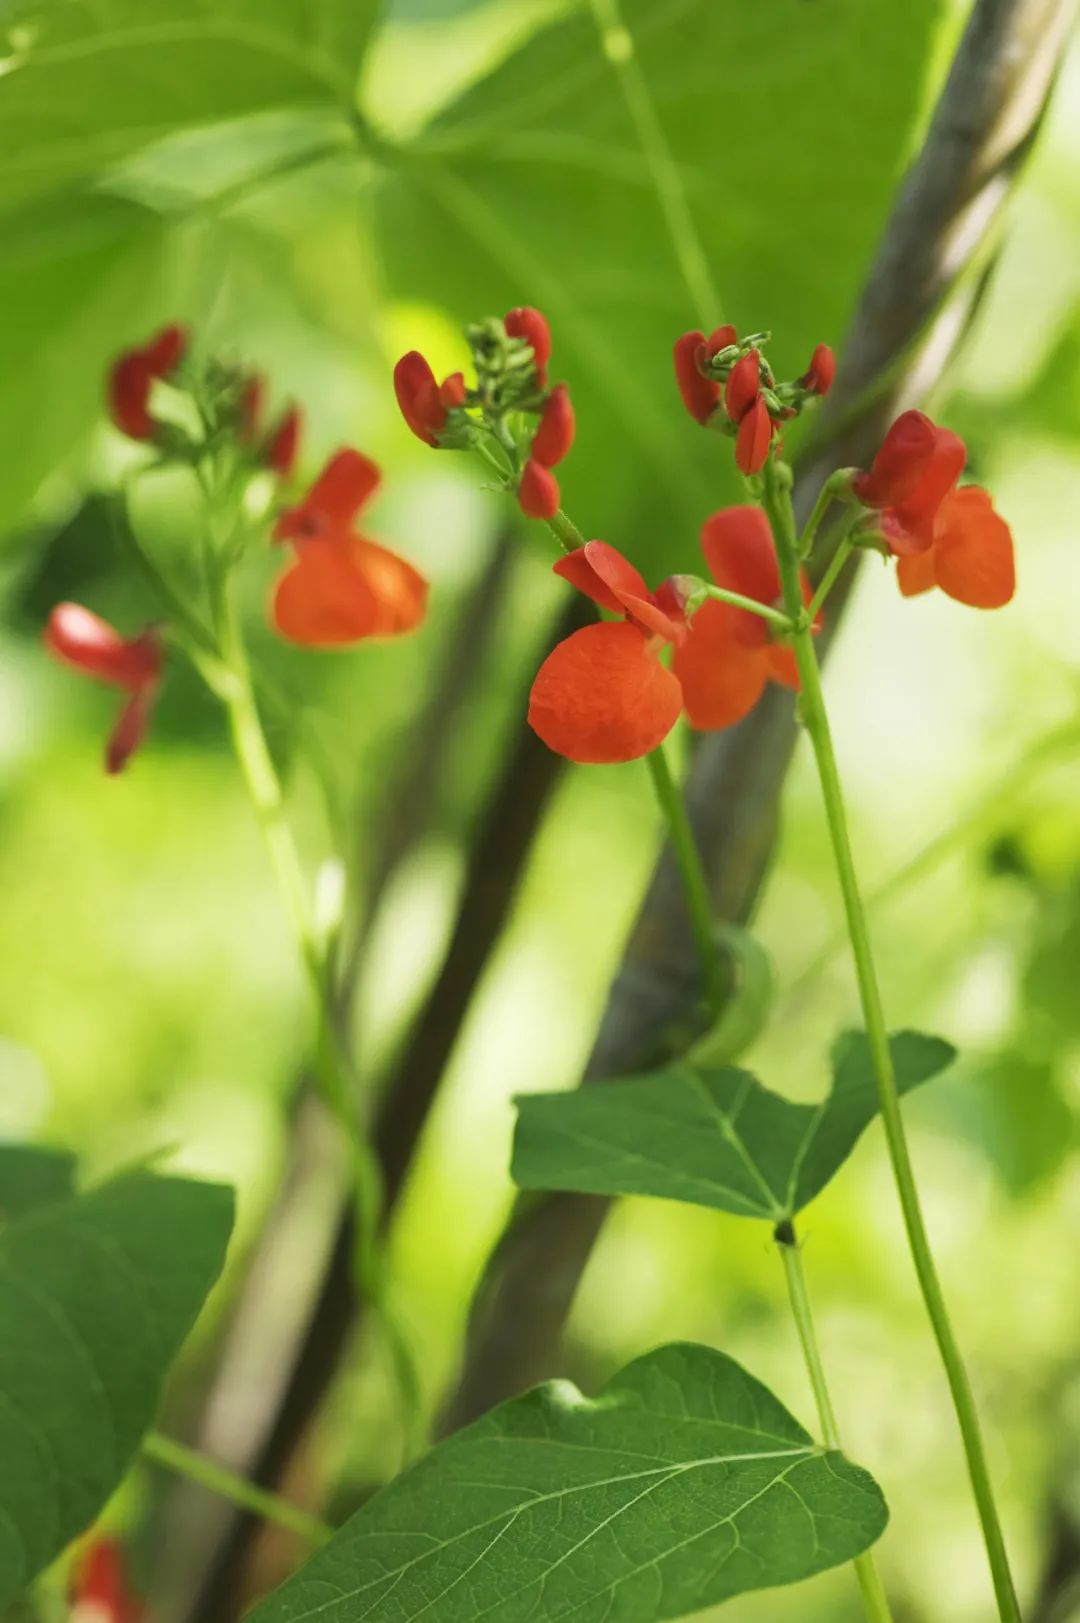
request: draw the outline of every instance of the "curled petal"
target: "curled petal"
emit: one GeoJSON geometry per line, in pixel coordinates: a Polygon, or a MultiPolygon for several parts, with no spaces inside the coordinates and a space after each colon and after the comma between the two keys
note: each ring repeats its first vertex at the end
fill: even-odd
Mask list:
{"type": "Polygon", "coordinates": [[[924,550],[932,544],[938,512],[949,493],[955,488],[966,461],[966,448],[962,439],[950,430],[935,428],[935,446],[918,482],[904,501],[888,509],[883,515],[881,529],[891,549],[897,555],[924,550]]]}
{"type": "Polygon", "coordinates": [[[933,589],[936,583],[934,564],[934,548],[922,552],[903,555],[897,559],[897,580],[902,595],[909,598],[933,589]]]}
{"type": "Polygon", "coordinates": [[[717,408],[721,395],[720,384],[704,376],[699,369],[697,356],[705,345],[704,333],[692,330],[684,334],[675,342],[673,353],[675,376],[683,402],[688,412],[701,424],[706,423],[717,408]]]}
{"type": "Polygon", "coordinates": [[[602,540],[589,542],[557,560],[553,567],[554,572],[603,608],[618,614],[624,614],[629,604],[640,602],[648,597],[648,586],[639,571],[615,548],[602,540]]]}
{"type": "Polygon", "coordinates": [[[540,311],[532,307],[516,307],[507,313],[504,323],[507,335],[525,340],[532,348],[536,370],[543,377],[551,352],[551,336],[547,321],[540,311]]]}
{"type": "Polygon", "coordinates": [[[54,655],[85,674],[127,689],[135,690],[155,681],[160,675],[163,661],[157,634],[149,629],[135,638],[125,638],[103,619],[81,605],[66,601],[56,606],[50,615],[44,634],[45,646],[54,655]]]}
{"type": "Polygon", "coordinates": [[[345,448],[334,454],[301,502],[281,515],[275,527],[274,539],[300,541],[345,533],[356,515],[378,488],[381,478],[378,467],[369,459],[353,449],[345,448]]]}
{"type": "Polygon", "coordinates": [[[143,351],[131,351],[118,359],[111,368],[108,378],[107,393],[108,412],[113,422],[123,433],[136,440],[148,440],[153,438],[156,426],[148,411],[148,404],[154,376],[143,351]]]}
{"type": "Polygon", "coordinates": [[[760,389],[760,355],[756,349],[751,349],[736,362],[728,376],[725,391],[725,407],[732,422],[739,424],[758,398],[760,389]]]}
{"type": "Polygon", "coordinates": [[[809,367],[800,380],[802,387],[821,396],[826,395],[831,388],[835,377],[836,363],[832,349],[827,344],[818,344],[813,351],[809,367]]]}
{"type": "Polygon", "coordinates": [[[535,459],[531,459],[526,462],[518,487],[518,498],[521,509],[529,517],[544,520],[554,517],[560,506],[560,489],[554,474],[535,459]]]}
{"type": "Polygon", "coordinates": [[[264,461],[267,467],[284,479],[292,473],[297,460],[302,423],[302,413],[296,406],[286,409],[271,432],[264,450],[264,461]]]}
{"type": "Polygon", "coordinates": [[[440,398],[440,392],[431,368],[425,357],[417,351],[410,351],[396,363],[393,376],[395,393],[400,410],[410,430],[423,441],[433,447],[438,447],[438,434],[445,422],[448,407],[440,398]]]}
{"type": "Polygon", "coordinates": [[[714,329],[706,341],[706,352],[711,359],[722,350],[735,344],[737,340],[737,331],[733,325],[726,324],[714,329]]]}
{"type": "Polygon", "coordinates": [[[773,427],[763,396],[758,394],[752,405],[748,408],[741,420],[736,441],[736,463],[742,473],[748,476],[759,472],[767,460],[773,431],[773,427]]]}
{"type": "Polygon", "coordinates": [[[889,428],[868,472],[858,472],[852,483],[853,492],[864,505],[877,508],[894,507],[905,501],[913,492],[929,466],[937,444],[937,428],[926,415],[916,410],[910,410],[901,414],[889,428]]]}
{"type": "Polygon", "coordinates": [[[543,408],[539,424],[533,439],[530,453],[533,458],[547,468],[552,468],[562,461],[572,447],[575,433],[575,419],[572,404],[565,384],[559,383],[552,391],[543,408]]]}
{"type": "Polygon", "coordinates": [[[770,675],[769,656],[771,651],[767,646],[749,647],[733,630],[733,619],[743,613],[715,600],[705,603],[692,618],[688,636],[674,654],[673,669],[681,685],[687,717],[697,730],[720,730],[742,719],[756,704],[770,675]]]}
{"type": "Polygon", "coordinates": [[[289,640],[308,647],[340,647],[366,638],[392,636],[413,629],[424,616],[428,584],[414,568],[395,553],[362,537],[309,541],[275,585],[271,615],[277,631],[289,640]]]}
{"type": "Polygon", "coordinates": [[[460,408],[465,405],[467,391],[463,372],[459,371],[447,376],[439,387],[438,392],[439,404],[448,410],[460,408]]]}
{"type": "Polygon", "coordinates": [[[933,549],[934,571],[937,585],[954,599],[969,606],[988,609],[1002,607],[1010,601],[1015,591],[1015,568],[1012,537],[1008,524],[994,511],[989,494],[979,486],[968,486],[951,493],[942,507],[933,549]]]}
{"type": "MultiPolygon", "coordinates": [[[[781,581],[770,524],[762,509],[752,504],[743,504],[721,510],[708,518],[702,528],[701,547],[715,584],[772,607],[781,596],[781,581]]],[[[732,634],[746,645],[759,645],[768,641],[768,628],[764,619],[746,610],[732,609],[732,634]]]]}
{"type": "Polygon", "coordinates": [[[622,762],[645,756],[665,738],[677,721],[682,707],[680,683],[650,649],[647,638],[632,625],[622,622],[593,625],[577,631],[556,646],[539,670],[530,695],[529,722],[536,734],[555,752],[577,763],[595,764],[622,762]]]}
{"type": "Polygon", "coordinates": [[[149,683],[131,692],[123,706],[106,744],[105,757],[105,769],[111,776],[121,772],[146,735],[157,691],[156,683],[149,683]]]}

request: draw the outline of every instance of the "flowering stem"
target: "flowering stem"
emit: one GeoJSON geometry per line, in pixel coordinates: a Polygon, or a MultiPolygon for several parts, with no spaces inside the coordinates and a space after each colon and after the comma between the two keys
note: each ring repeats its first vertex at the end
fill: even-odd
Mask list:
{"type": "Polygon", "coordinates": [[[721,962],[716,948],[712,908],[707,881],[682,794],[673,777],[664,747],[660,745],[646,757],[658,803],[665,819],[678,866],[689,911],[693,937],[701,969],[706,998],[713,1013],[718,1015],[722,1010],[727,990],[721,962]]]}
{"type": "Polygon", "coordinates": [[[787,613],[778,610],[753,598],[703,581],[700,590],[700,596],[717,600],[751,613],[764,620],[781,632],[788,634],[793,630],[792,622],[787,613]]]}
{"type": "MultiPolygon", "coordinates": [[[[879,984],[849,837],[845,805],[808,617],[800,620],[793,639],[801,681],[801,712],[817,765],[874,1070],[881,1114],[913,1263],[951,1391],[990,1566],[1001,1623],[1020,1623],[1020,1614],[972,1391],[952,1327],[927,1234],[905,1132],[879,984]]],[[[765,505],[773,528],[785,600],[793,619],[802,607],[797,540],[789,490],[779,478],[771,455],[765,467],[765,505]]]]}
{"type": "Polygon", "coordinates": [[[142,1452],[148,1460],[196,1483],[241,1509],[276,1525],[317,1547],[326,1543],[334,1536],[334,1528],[307,1514],[281,1497],[258,1486],[198,1452],[160,1433],[150,1432],[142,1441],[142,1452]]]}
{"type": "Polygon", "coordinates": [[[848,490],[850,483],[850,470],[837,470],[824,481],[813,508],[807,521],[798,549],[799,560],[805,560],[810,556],[821,524],[829,508],[840,494],[848,490]]]}
{"type": "Polygon", "coordinates": [[[585,537],[561,507],[547,523],[565,553],[571,552],[585,545],[585,537]]]}
{"type": "Polygon", "coordinates": [[[807,617],[811,623],[815,620],[848,560],[853,549],[853,543],[850,536],[844,536],[838,544],[831,560],[815,591],[806,611],[807,617]]]}
{"type": "MultiPolygon", "coordinates": [[[[800,1246],[793,1223],[789,1220],[777,1225],[774,1236],[784,1267],[789,1300],[820,1421],[822,1438],[828,1449],[843,1450],[839,1427],[828,1387],[813,1319],[800,1246]]],[[[854,1559],[853,1563],[862,1594],[866,1615],[871,1623],[892,1623],[892,1615],[882,1581],[871,1553],[867,1551],[854,1559]]]]}

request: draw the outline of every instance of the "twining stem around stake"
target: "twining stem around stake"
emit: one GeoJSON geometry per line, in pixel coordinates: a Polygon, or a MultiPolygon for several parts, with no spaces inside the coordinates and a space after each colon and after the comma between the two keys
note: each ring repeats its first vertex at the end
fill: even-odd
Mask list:
{"type": "MultiPolygon", "coordinates": [[[[817,766],[878,1091],[879,1107],[915,1270],[946,1373],[961,1434],[991,1571],[1001,1623],[1020,1623],[1020,1614],[973,1395],[952,1326],[929,1242],[906,1137],[879,984],[847,826],[846,810],[811,630],[807,618],[800,621],[793,639],[801,682],[800,708],[817,766]]],[[[773,529],[786,606],[793,619],[798,618],[801,602],[798,544],[790,495],[771,455],[764,469],[765,506],[773,529]]]]}
{"type": "MultiPolygon", "coordinates": [[[[787,1221],[777,1226],[774,1236],[784,1268],[789,1300],[821,1425],[822,1439],[829,1449],[842,1449],[839,1427],[828,1386],[815,1328],[802,1258],[801,1247],[792,1222],[787,1221]]],[[[892,1623],[892,1615],[882,1581],[871,1553],[866,1551],[853,1561],[869,1623],[892,1623]]]]}
{"type": "Polygon", "coordinates": [[[160,1433],[152,1432],[143,1437],[142,1452],[147,1460],[199,1485],[243,1510],[294,1534],[312,1546],[322,1546],[333,1537],[334,1529],[275,1494],[261,1488],[202,1454],[160,1433]]]}

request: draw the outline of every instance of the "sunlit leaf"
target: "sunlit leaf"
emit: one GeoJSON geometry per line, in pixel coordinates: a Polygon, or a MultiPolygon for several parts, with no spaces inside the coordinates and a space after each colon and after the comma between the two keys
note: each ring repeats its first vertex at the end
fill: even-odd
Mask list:
{"type": "MultiPolygon", "coordinates": [[[[863,1034],[844,1035],[834,1050],[830,1093],[817,1106],[795,1103],[765,1089],[750,1073],[733,1067],[700,1067],[684,1061],[639,1078],[583,1087],[566,1093],[520,1096],[512,1171],[519,1186],[613,1195],[645,1195],[673,1199],[776,1222],[790,1218],[828,1183],[878,1109],[869,1045],[863,1034]]],[[[905,1031],[890,1039],[898,1084],[904,1092],[937,1074],[951,1062],[955,1051],[943,1040],[905,1031]]]]}
{"type": "Polygon", "coordinates": [[[673,1344],[632,1362],[591,1402],[566,1382],[551,1383],[499,1407],[437,1448],[369,1502],[305,1568],[251,1614],[249,1623],[410,1623],[421,1618],[446,1623],[549,1623],[573,1617],[583,1623],[660,1623],[758,1588],[798,1581],[860,1553],[880,1535],[888,1515],[874,1479],[836,1452],[824,1453],[768,1390],[728,1357],[704,1347],[673,1344]]]}
{"type": "Polygon", "coordinates": [[[0,1608],[89,1524],[121,1479],[158,1406],[162,1381],[220,1269],[232,1224],[232,1193],[221,1186],[132,1172],[90,1192],[52,1201],[43,1198],[41,1152],[29,1150],[21,1170],[14,1149],[0,1160],[2,1187],[36,1191],[28,1212],[0,1225],[0,1573],[0,1608]]]}

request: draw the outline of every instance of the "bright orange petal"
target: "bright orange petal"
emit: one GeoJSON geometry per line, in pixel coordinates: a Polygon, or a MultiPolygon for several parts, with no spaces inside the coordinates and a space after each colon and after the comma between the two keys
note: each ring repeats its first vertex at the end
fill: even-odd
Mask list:
{"type": "Polygon", "coordinates": [[[383,612],[379,601],[363,576],[352,566],[347,552],[339,543],[316,540],[306,542],[294,563],[279,577],[273,593],[272,615],[275,628],[290,641],[309,647],[337,647],[380,633],[383,612]]]}
{"type": "Polygon", "coordinates": [[[953,493],[942,506],[933,550],[935,578],[941,589],[959,602],[975,607],[989,609],[1002,607],[1009,602],[1015,592],[1015,569],[1012,538],[1008,524],[994,511],[989,494],[979,486],[967,486],[953,493]]]}
{"type": "Polygon", "coordinates": [[[913,597],[932,589],[936,583],[934,556],[936,550],[932,548],[927,551],[897,557],[897,580],[901,593],[906,597],[913,597]]]}
{"type": "Polygon", "coordinates": [[[423,619],[427,604],[428,582],[408,561],[381,545],[362,537],[350,537],[348,543],[349,556],[354,567],[370,589],[378,605],[378,626],[372,635],[389,636],[413,630],[423,619]]]}
{"type": "MultiPolygon", "coordinates": [[[[711,574],[717,585],[772,607],[781,595],[781,584],[774,543],[768,520],[760,507],[746,504],[727,508],[712,515],[705,521],[701,536],[702,550],[711,574]]],[[[768,639],[768,627],[763,619],[747,611],[733,611],[731,634],[747,645],[761,645],[768,639]]]]}
{"type": "Polygon", "coordinates": [[[560,642],[544,662],[534,682],[530,698],[529,723],[548,748],[569,759],[584,764],[607,764],[640,758],[656,747],[674,726],[682,707],[682,693],[676,677],[661,664],[642,633],[629,623],[621,622],[587,626],[560,642]]]}
{"type": "Polygon", "coordinates": [[[676,650],[672,667],[682,687],[686,712],[693,726],[700,730],[719,730],[741,720],[756,704],[768,678],[770,649],[766,646],[750,647],[733,633],[733,621],[749,616],[714,600],[706,603],[692,618],[688,637],[676,650]]]}

